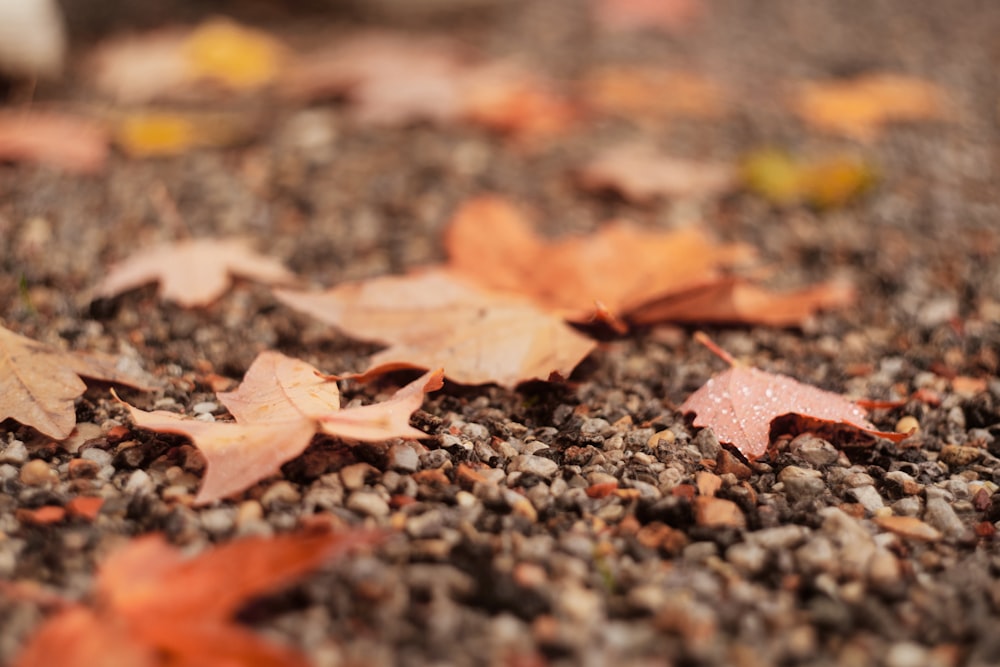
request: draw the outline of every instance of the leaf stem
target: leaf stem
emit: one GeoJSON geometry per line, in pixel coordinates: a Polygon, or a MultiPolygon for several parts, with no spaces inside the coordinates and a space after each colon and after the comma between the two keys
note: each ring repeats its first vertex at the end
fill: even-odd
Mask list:
{"type": "Polygon", "coordinates": [[[729,353],[715,343],[708,335],[701,331],[697,331],[692,338],[706,347],[712,352],[731,366],[736,366],[737,362],[729,353]]]}

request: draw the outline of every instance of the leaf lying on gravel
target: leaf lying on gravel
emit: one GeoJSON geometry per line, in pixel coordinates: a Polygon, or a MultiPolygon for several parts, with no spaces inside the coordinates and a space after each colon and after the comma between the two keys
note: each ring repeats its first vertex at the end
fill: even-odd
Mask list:
{"type": "Polygon", "coordinates": [[[107,131],[100,123],[81,117],[61,113],[5,111],[0,113],[0,161],[22,161],[42,164],[77,173],[95,173],[104,168],[109,151],[109,139],[107,131]]]}
{"type": "Polygon", "coordinates": [[[222,295],[231,284],[231,275],[271,284],[287,284],[296,282],[295,276],[278,261],[259,254],[252,250],[248,240],[239,238],[225,239],[202,239],[163,244],[137,253],[112,268],[95,290],[95,297],[109,298],[128,290],[153,282],[160,282],[160,297],[177,302],[180,306],[193,307],[208,305],[222,295]]]}
{"type": "Polygon", "coordinates": [[[933,120],[945,120],[949,115],[947,93],[933,84],[920,79],[885,73],[861,76],[851,80],[805,83],[797,90],[792,101],[793,108],[806,122],[818,129],[867,141],[875,139],[882,126],[891,122],[933,120]]]}
{"type": "Polygon", "coordinates": [[[125,112],[112,120],[112,135],[116,144],[123,152],[132,157],[166,156],[183,154],[195,148],[228,146],[246,140],[254,132],[254,120],[240,113],[156,111],[125,112]]]}
{"type": "Polygon", "coordinates": [[[267,34],[224,19],[214,19],[191,29],[168,29],[111,40],[99,46],[92,58],[91,69],[98,89],[122,102],[143,103],[158,99],[202,95],[211,90],[205,85],[232,91],[244,91],[259,88],[273,81],[281,71],[285,55],[283,47],[267,34]]]}
{"type": "Polygon", "coordinates": [[[451,268],[490,288],[516,292],[530,297],[546,308],[566,314],[572,320],[585,321],[591,318],[597,302],[613,315],[620,315],[649,300],[721,279],[721,268],[750,259],[754,253],[749,247],[736,244],[717,244],[696,228],[665,232],[643,230],[624,222],[610,223],[592,235],[549,242],[536,235],[519,209],[502,197],[482,196],[467,201],[456,213],[447,229],[445,241],[451,268]]]}
{"type": "Polygon", "coordinates": [[[104,357],[63,351],[14,333],[0,326],[0,421],[11,418],[57,440],[62,440],[69,436],[76,424],[75,399],[84,393],[86,386],[79,376],[141,388],[145,386],[144,381],[117,370],[111,360],[104,357]]]}
{"type": "Polygon", "coordinates": [[[726,101],[723,93],[716,84],[696,73],[656,67],[603,66],[591,70],[581,82],[581,91],[587,106],[600,113],[622,117],[641,122],[657,122],[679,117],[688,118],[718,118],[726,112],[726,101]]]}
{"type": "Polygon", "coordinates": [[[840,282],[827,282],[788,292],[774,292],[738,278],[730,278],[700,286],[645,303],[629,312],[628,321],[633,324],[648,325],[664,322],[738,324],[783,327],[799,326],[818,310],[844,308],[855,302],[856,293],[852,285],[840,282]]]}
{"type": "Polygon", "coordinates": [[[96,665],[118,665],[132,667],[193,667],[200,665],[306,666],[310,662],[299,652],[264,639],[250,629],[234,622],[234,616],[251,598],[279,590],[345,552],[378,540],[377,534],[357,531],[298,534],[247,538],[209,549],[193,558],[187,558],[158,533],[132,540],[102,562],[97,576],[92,605],[70,604],[47,620],[28,641],[14,662],[15,667],[58,665],[65,667],[92,667],[96,665]]]}
{"type": "Polygon", "coordinates": [[[888,439],[898,442],[911,435],[880,431],[868,421],[864,409],[840,395],[803,384],[787,376],[773,374],[751,367],[741,365],[701,334],[698,339],[730,364],[730,369],[713,377],[684,401],[678,410],[696,415],[693,425],[700,427],[710,427],[720,442],[731,444],[751,462],[765,453],[770,443],[771,427],[776,418],[786,415],[800,415],[815,424],[849,426],[874,436],[888,439]]]}
{"type": "Polygon", "coordinates": [[[377,404],[341,410],[338,385],[305,362],[273,352],[263,352],[254,361],[240,386],[232,392],[218,394],[218,399],[233,413],[236,423],[206,422],[163,411],[146,412],[126,404],[137,426],[159,432],[186,435],[206,458],[206,473],[194,503],[205,504],[241,491],[279,470],[281,465],[302,453],[318,431],[334,436],[354,440],[379,441],[397,437],[412,438],[426,437],[424,433],[409,426],[409,416],[422,405],[424,394],[442,387],[442,372],[430,372],[398,391],[388,400],[377,404]]]}
{"type": "Polygon", "coordinates": [[[401,368],[444,368],[449,379],[462,384],[495,383],[508,386],[535,379],[546,379],[554,373],[566,377],[596,345],[554,316],[521,299],[479,288],[453,272],[434,270],[403,276],[391,276],[340,285],[328,291],[316,293],[281,290],[274,292],[279,300],[359,339],[386,344],[389,348],[373,355],[366,376],[401,368]]]}
{"type": "Polygon", "coordinates": [[[823,208],[842,206],[868,190],[877,178],[872,166],[857,157],[838,155],[808,160],[798,160],[780,151],[766,149],[751,153],[743,160],[742,177],[747,188],[777,205],[789,205],[804,202],[823,208]]]}
{"type": "Polygon", "coordinates": [[[584,187],[591,190],[613,190],[618,192],[626,199],[637,202],[645,202],[659,197],[702,198],[720,195],[735,189],[738,184],[736,170],[730,164],[684,160],[665,155],[643,144],[631,143],[612,147],[602,152],[581,168],[579,178],[584,187]]]}

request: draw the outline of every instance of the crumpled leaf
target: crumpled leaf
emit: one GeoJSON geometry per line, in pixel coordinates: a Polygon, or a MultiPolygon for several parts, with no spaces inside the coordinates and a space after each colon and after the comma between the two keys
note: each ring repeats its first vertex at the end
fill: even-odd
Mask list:
{"type": "Polygon", "coordinates": [[[603,151],[581,168],[579,178],[584,187],[591,190],[615,190],[625,198],[635,202],[647,202],[658,197],[705,198],[724,194],[735,189],[738,183],[736,169],[729,164],[679,159],[661,153],[644,144],[630,143],[611,147],[603,151]]]}
{"type": "Polygon", "coordinates": [[[20,161],[44,164],[70,172],[88,174],[101,171],[106,163],[109,150],[109,139],[107,131],[100,123],[81,117],[52,112],[1,111],[0,116],[0,161],[20,161]]]}
{"type": "Polygon", "coordinates": [[[843,308],[855,303],[856,293],[852,285],[842,282],[826,282],[787,292],[775,292],[738,278],[727,278],[650,301],[628,312],[628,322],[638,325],[649,325],[663,322],[762,325],[781,327],[798,326],[819,310],[843,308]]]}
{"type": "Polygon", "coordinates": [[[719,279],[723,267],[746,261],[754,255],[750,248],[736,244],[717,244],[696,228],[691,227],[673,231],[646,231],[624,222],[613,222],[591,235],[551,241],[541,239],[528,224],[523,213],[505,199],[494,196],[480,196],[467,201],[455,214],[446,232],[445,242],[451,268],[486,287],[518,293],[529,297],[542,306],[576,321],[587,321],[593,316],[596,302],[613,315],[619,316],[652,299],[719,279]]]}
{"type": "Polygon", "coordinates": [[[0,421],[11,418],[57,440],[62,440],[70,435],[76,425],[75,399],[86,391],[86,386],[79,376],[141,388],[146,386],[144,381],[116,370],[107,358],[63,351],[14,333],[0,326],[0,421]]]}
{"type": "Polygon", "coordinates": [[[690,27],[705,11],[701,0],[592,0],[596,23],[599,27],[612,31],[628,31],[646,28],[659,29],[670,32],[676,32],[690,27]]]}
{"type": "Polygon", "coordinates": [[[119,101],[132,104],[172,98],[196,97],[212,91],[205,84],[229,91],[242,92],[262,87],[274,81],[282,70],[286,56],[284,48],[272,37],[263,32],[240,25],[227,19],[211,19],[194,28],[170,28],[142,34],[116,38],[98,46],[92,58],[92,75],[98,88],[119,101]]]}
{"type": "Polygon", "coordinates": [[[427,435],[409,425],[409,416],[422,405],[424,393],[441,388],[442,373],[430,372],[400,390],[385,402],[342,410],[336,383],[305,362],[274,352],[262,352],[254,361],[240,386],[232,392],[218,393],[218,399],[233,413],[236,423],[200,421],[164,411],[147,412],[126,404],[137,427],[159,432],[186,435],[206,458],[206,472],[195,503],[201,505],[240,492],[260,480],[279,471],[281,465],[302,453],[318,430],[333,436],[355,440],[379,441],[397,437],[418,438],[427,435]]]}
{"type": "Polygon", "coordinates": [[[792,98],[792,107],[806,122],[817,129],[866,141],[872,141],[885,124],[902,121],[945,120],[950,115],[948,94],[934,84],[920,79],[887,73],[876,73],[858,77],[850,80],[806,83],[801,85],[792,98]]]}
{"type": "Polygon", "coordinates": [[[681,412],[696,414],[693,426],[710,427],[720,442],[731,444],[751,462],[765,453],[770,443],[772,425],[776,419],[785,415],[800,415],[813,424],[840,425],[852,427],[868,434],[898,442],[910,435],[879,431],[867,418],[865,411],[856,404],[840,395],[801,383],[788,376],[773,374],[751,367],[739,365],[727,354],[702,335],[698,338],[731,364],[731,368],[711,378],[700,388],[685,400],[679,408],[681,412]]]}
{"type": "Polygon", "coordinates": [[[160,245],[137,253],[112,268],[95,290],[94,298],[109,298],[131,289],[153,282],[160,282],[160,296],[186,307],[206,306],[218,298],[231,286],[231,275],[270,284],[287,284],[296,282],[295,276],[278,261],[259,254],[252,250],[246,238],[188,240],[160,245]]]}
{"type": "Polygon", "coordinates": [[[48,619],[29,640],[15,660],[14,666],[57,665],[68,667],[195,667],[211,664],[305,667],[310,662],[296,650],[269,641],[233,620],[240,607],[256,596],[279,590],[350,549],[372,543],[378,535],[360,532],[322,532],[246,538],[207,550],[189,559],[157,533],[132,540],[102,562],[96,580],[94,605],[71,604],[48,619]]]}
{"type": "Polygon", "coordinates": [[[844,205],[867,191],[877,179],[874,168],[862,159],[845,155],[838,155],[808,160],[798,160],[783,152],[765,149],[751,153],[745,158],[742,168],[742,177],[747,189],[760,195],[776,205],[789,205],[805,202],[821,208],[830,208],[844,205]]]}
{"type": "Polygon", "coordinates": [[[524,300],[479,288],[454,273],[442,270],[433,270],[405,276],[391,276],[340,285],[324,292],[312,293],[276,289],[277,299],[334,326],[355,338],[384,344],[390,347],[373,356],[366,375],[402,368],[445,368],[448,378],[462,384],[497,383],[508,387],[533,379],[547,379],[554,373],[566,377],[596,345],[562,321],[524,300]]]}
{"type": "Polygon", "coordinates": [[[598,113],[623,117],[638,121],[661,121],[679,117],[713,119],[725,115],[727,104],[723,91],[714,83],[698,73],[657,67],[625,66],[602,66],[589,71],[581,83],[581,93],[588,106],[598,113]]]}

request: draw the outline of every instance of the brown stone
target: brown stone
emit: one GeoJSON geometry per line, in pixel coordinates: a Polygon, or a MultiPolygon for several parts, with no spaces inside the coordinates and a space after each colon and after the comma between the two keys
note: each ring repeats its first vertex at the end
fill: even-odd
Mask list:
{"type": "Polygon", "coordinates": [[[876,525],[895,534],[908,539],[931,542],[940,540],[942,535],[937,529],[915,517],[890,515],[882,517],[875,516],[873,520],[876,525]]]}
{"type": "Polygon", "coordinates": [[[751,468],[737,458],[733,453],[723,447],[717,455],[716,462],[715,473],[719,475],[730,473],[734,475],[741,480],[746,480],[750,478],[752,474],[751,468]]]}
{"type": "Polygon", "coordinates": [[[746,524],[746,518],[738,505],[732,501],[708,496],[697,496],[693,501],[696,522],[701,526],[714,527],[725,527],[744,528],[746,524]]]}

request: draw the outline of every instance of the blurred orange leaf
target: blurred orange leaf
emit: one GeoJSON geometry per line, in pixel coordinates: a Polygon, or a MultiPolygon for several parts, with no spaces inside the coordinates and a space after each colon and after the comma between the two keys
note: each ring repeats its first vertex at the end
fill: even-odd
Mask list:
{"type": "Polygon", "coordinates": [[[678,31],[692,25],[705,11],[701,0],[593,0],[593,9],[598,26],[613,31],[625,31],[646,28],[657,28],[668,31],[678,31]]]}
{"type": "Polygon", "coordinates": [[[115,143],[127,154],[134,157],[166,156],[183,154],[195,148],[228,146],[244,140],[252,133],[252,124],[247,117],[233,113],[216,113],[161,111],[126,112],[113,122],[112,131],[115,143]]]}
{"type": "Polygon", "coordinates": [[[638,121],[661,121],[680,117],[713,119],[722,116],[726,111],[726,101],[722,92],[716,84],[696,73],[655,67],[623,66],[605,66],[592,69],[581,82],[581,92],[587,106],[600,113],[623,117],[638,121]]]}
{"type": "Polygon", "coordinates": [[[895,122],[931,120],[945,120],[950,115],[948,94],[936,85],[920,79],[887,73],[864,75],[851,80],[804,83],[796,91],[791,101],[794,111],[814,128],[864,141],[872,141],[885,124],[895,122]]]}
{"type": "Polygon", "coordinates": [[[747,188],[777,205],[792,205],[803,201],[822,208],[842,206],[868,190],[876,179],[875,169],[860,158],[842,155],[803,160],[798,160],[780,151],[765,149],[750,154],[745,158],[742,167],[742,176],[747,188]]]}
{"type": "Polygon", "coordinates": [[[248,538],[206,550],[194,558],[187,558],[157,534],[134,539],[112,554],[102,564],[97,575],[93,605],[71,604],[47,620],[25,645],[13,664],[17,667],[52,665],[74,667],[194,667],[212,664],[306,667],[308,660],[296,650],[266,640],[233,620],[240,607],[256,596],[276,591],[352,548],[372,543],[378,536],[363,532],[325,532],[248,538]]]}
{"type": "Polygon", "coordinates": [[[83,173],[95,173],[104,168],[109,151],[109,140],[107,131],[100,123],[81,117],[51,112],[35,112],[1,111],[0,116],[0,161],[21,161],[47,165],[70,172],[83,173]]]}

